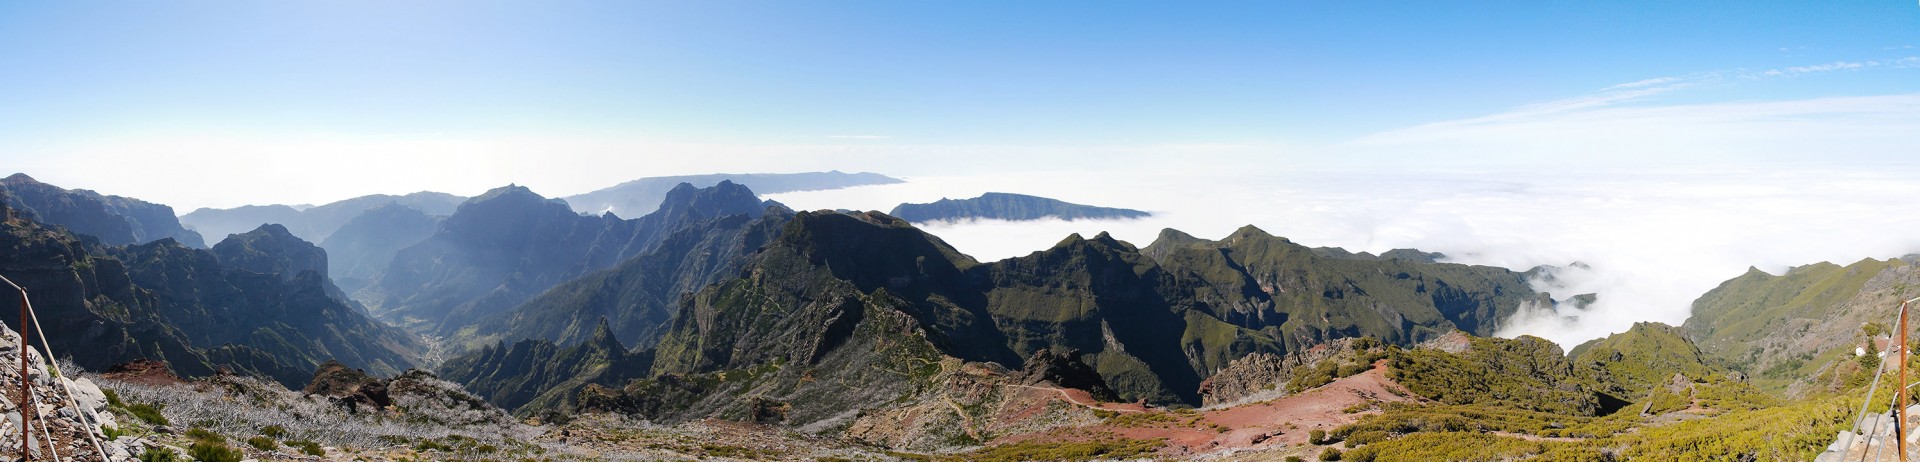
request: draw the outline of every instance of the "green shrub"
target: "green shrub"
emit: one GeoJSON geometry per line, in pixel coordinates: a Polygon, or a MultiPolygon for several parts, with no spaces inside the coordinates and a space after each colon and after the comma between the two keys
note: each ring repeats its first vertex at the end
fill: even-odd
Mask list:
{"type": "Polygon", "coordinates": [[[126,404],[122,401],[114,390],[102,387],[101,390],[105,396],[110,407],[125,408],[126,404]]]}
{"type": "Polygon", "coordinates": [[[147,404],[136,404],[126,407],[128,412],[140,420],[152,425],[168,425],[169,421],[161,412],[163,406],[147,404]]]}
{"type": "Polygon", "coordinates": [[[1345,447],[1350,448],[1386,440],[1388,436],[1386,432],[1374,430],[1376,431],[1369,431],[1359,432],[1349,435],[1345,440],[1345,447]]]}
{"type": "Polygon", "coordinates": [[[288,431],[283,426],[277,425],[270,425],[261,429],[260,434],[267,437],[277,439],[283,439],[288,435],[288,431]]]}
{"type": "Polygon", "coordinates": [[[115,440],[127,434],[127,432],[116,427],[112,426],[102,425],[100,429],[107,440],[115,440]]]}
{"type": "Polygon", "coordinates": [[[424,452],[431,450],[436,450],[442,452],[450,452],[454,449],[446,444],[436,441],[428,440],[424,440],[415,444],[413,448],[415,451],[424,452]]]}
{"type": "Polygon", "coordinates": [[[1298,456],[1291,455],[1284,458],[1284,462],[1304,462],[1304,459],[1298,456]]]}
{"type": "Polygon", "coordinates": [[[142,462],[183,462],[179,453],[169,448],[168,447],[151,447],[141,453],[137,459],[142,462]]]}
{"type": "Polygon", "coordinates": [[[290,441],[286,442],[289,447],[298,447],[301,453],[312,456],[324,457],[326,454],[325,450],[317,443],[310,441],[303,440],[299,441],[290,441]]]}
{"type": "Polygon", "coordinates": [[[192,444],[188,449],[190,456],[198,462],[239,462],[244,458],[244,454],[240,451],[223,444],[206,441],[200,441],[192,444]]]}
{"type": "Polygon", "coordinates": [[[196,427],[188,430],[184,435],[195,442],[201,442],[213,444],[223,444],[227,441],[224,436],[204,428],[196,427]]]}
{"type": "Polygon", "coordinates": [[[1338,449],[1332,448],[1328,448],[1319,455],[1319,460],[1324,461],[1337,461],[1342,460],[1342,453],[1338,449]]]}
{"type": "Polygon", "coordinates": [[[278,446],[274,439],[263,436],[255,436],[246,440],[246,443],[251,446],[262,451],[274,451],[278,446]]]}
{"type": "Polygon", "coordinates": [[[1025,442],[987,447],[971,453],[961,454],[954,458],[941,457],[941,460],[995,461],[1126,459],[1145,456],[1165,446],[1165,439],[1158,438],[1151,440],[1116,439],[1103,439],[1079,442],[1025,442]]]}

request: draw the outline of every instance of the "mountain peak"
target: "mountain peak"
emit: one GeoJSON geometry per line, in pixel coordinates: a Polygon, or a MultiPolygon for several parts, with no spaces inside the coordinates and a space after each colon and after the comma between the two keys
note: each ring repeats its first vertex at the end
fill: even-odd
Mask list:
{"type": "Polygon", "coordinates": [[[1229,240],[1235,240],[1243,238],[1270,238],[1275,236],[1253,225],[1249,224],[1239,228],[1229,235],[1229,240]]]}
{"type": "Polygon", "coordinates": [[[515,184],[509,184],[509,185],[493,188],[484,193],[469,200],[468,202],[477,202],[501,199],[502,198],[531,198],[543,201],[547,198],[534,192],[529,188],[515,184]]]}
{"type": "Polygon", "coordinates": [[[601,316],[596,326],[591,338],[587,343],[609,351],[623,352],[627,350],[616,337],[614,333],[607,317],[601,316]]]}
{"type": "Polygon", "coordinates": [[[5,178],[4,180],[0,180],[10,184],[25,184],[40,183],[30,176],[22,172],[23,173],[16,173],[5,178]]]}
{"type": "Polygon", "coordinates": [[[756,194],[748,188],[728,180],[722,180],[713,186],[705,188],[696,187],[687,182],[681,182],[668,192],[657,210],[672,213],[679,213],[687,211],[699,211],[703,215],[715,217],[745,214],[751,216],[759,216],[765,208],[756,194]]]}
{"type": "Polygon", "coordinates": [[[272,223],[265,223],[254,230],[244,234],[267,236],[275,238],[282,238],[299,240],[299,238],[294,236],[287,228],[280,224],[272,223]]]}
{"type": "Polygon", "coordinates": [[[213,254],[224,264],[262,274],[279,274],[282,280],[291,280],[303,271],[314,271],[321,275],[328,274],[326,252],[321,248],[294,235],[282,225],[269,223],[262,225],[250,232],[231,235],[212,247],[213,254]]]}

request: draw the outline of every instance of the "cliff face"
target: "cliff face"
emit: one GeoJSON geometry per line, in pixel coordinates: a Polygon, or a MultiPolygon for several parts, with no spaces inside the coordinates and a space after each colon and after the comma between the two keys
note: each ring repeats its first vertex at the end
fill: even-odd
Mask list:
{"type": "Polygon", "coordinates": [[[386,204],[366,211],[348,221],[320,244],[328,252],[330,260],[330,276],[350,292],[356,291],[375,280],[401,249],[418,243],[432,236],[444,217],[431,216],[417,209],[397,204],[386,204]]]}
{"type": "Polygon", "coordinates": [[[706,190],[683,185],[668,194],[667,203],[652,214],[630,221],[610,215],[578,216],[563,201],[545,198],[517,185],[499,188],[465,202],[428,239],[399,251],[369,292],[377,302],[375,313],[401,325],[451,335],[479,320],[503,313],[554,286],[652,250],[676,229],[699,220],[735,215],[758,216],[764,208],[750,190],[727,181],[706,190]]]}
{"type": "Polygon", "coordinates": [[[101,371],[114,364],[144,358],[166,359],[181,375],[202,376],[223,368],[269,376],[291,386],[302,382],[312,368],[328,358],[390,374],[412,365],[422,346],[407,334],[378,324],[329,293],[322,256],[320,268],[300,267],[316,255],[281,254],[305,243],[285,242],[283,246],[247,246],[236,242],[225,247],[236,263],[228,265],[213,251],[190,248],[169,239],[122,248],[89,243],[64,232],[46,229],[9,211],[0,236],[0,272],[29,289],[44,327],[61,335],[51,336],[56,349],[69,353],[84,367],[101,371]],[[289,276],[285,270],[305,269],[289,276]]]}

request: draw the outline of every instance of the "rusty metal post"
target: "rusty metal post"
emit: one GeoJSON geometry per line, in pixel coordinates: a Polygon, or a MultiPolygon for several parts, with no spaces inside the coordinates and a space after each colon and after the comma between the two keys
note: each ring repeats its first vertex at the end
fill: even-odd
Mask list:
{"type": "Polygon", "coordinates": [[[30,385],[30,377],[28,373],[27,339],[30,327],[27,320],[28,312],[28,307],[25,290],[21,289],[20,313],[21,317],[20,328],[20,362],[21,398],[18,404],[21,416],[21,440],[22,460],[31,460],[29,448],[30,434],[30,419],[27,407],[31,404],[30,385]]]}
{"type": "Polygon", "coordinates": [[[1907,387],[1908,383],[1907,374],[1908,352],[1908,325],[1907,321],[1908,303],[1904,302],[1900,305],[1898,345],[1898,354],[1899,367],[1895,407],[1897,411],[1895,427],[1896,431],[1896,444],[1898,452],[1898,461],[1903,462],[1908,462],[1906,443],[1907,425],[1907,387]]]}

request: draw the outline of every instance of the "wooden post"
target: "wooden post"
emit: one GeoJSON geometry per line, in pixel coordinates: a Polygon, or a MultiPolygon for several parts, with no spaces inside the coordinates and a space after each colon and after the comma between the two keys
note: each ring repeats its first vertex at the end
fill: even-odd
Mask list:
{"type": "Polygon", "coordinates": [[[1908,328],[1906,316],[1908,309],[1908,304],[1904,301],[1900,306],[1899,322],[1898,351],[1899,369],[1895,405],[1897,412],[1895,428],[1896,432],[1896,441],[1899,462],[1907,462],[1908,458],[1905,440],[1907,432],[1906,424],[1907,390],[1908,381],[1907,376],[1908,348],[1907,332],[1908,328]]]}

